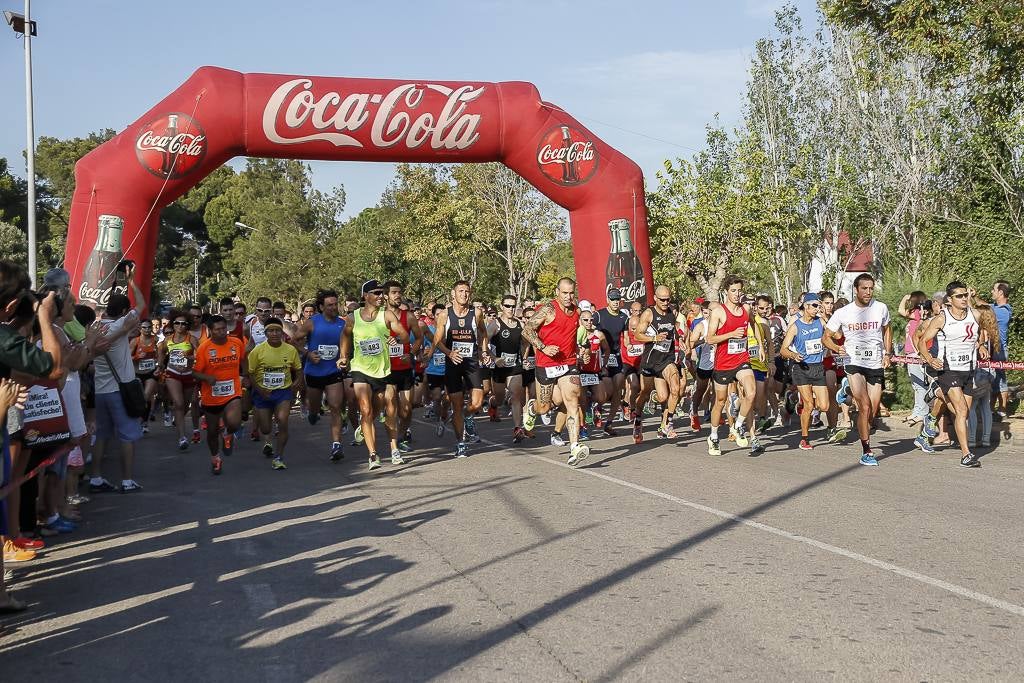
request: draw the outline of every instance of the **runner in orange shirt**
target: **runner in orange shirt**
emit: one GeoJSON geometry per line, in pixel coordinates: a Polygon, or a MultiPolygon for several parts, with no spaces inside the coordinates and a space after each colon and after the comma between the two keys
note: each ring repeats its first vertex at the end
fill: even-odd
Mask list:
{"type": "Polygon", "coordinates": [[[208,423],[207,441],[211,454],[212,474],[219,475],[222,469],[222,460],[219,454],[223,432],[223,454],[230,457],[233,447],[234,432],[241,426],[241,402],[243,381],[248,382],[244,363],[245,345],[241,340],[228,336],[227,321],[223,316],[215,315],[208,322],[210,338],[202,342],[196,352],[193,375],[200,384],[200,394],[201,406],[208,423]],[[223,419],[223,429],[214,427],[223,419]]]}

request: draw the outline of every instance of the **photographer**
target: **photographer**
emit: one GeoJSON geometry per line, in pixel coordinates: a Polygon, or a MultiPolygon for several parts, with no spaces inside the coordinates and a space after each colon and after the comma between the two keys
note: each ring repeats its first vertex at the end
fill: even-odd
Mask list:
{"type": "MultiPolygon", "coordinates": [[[[920,357],[914,343],[914,336],[921,323],[932,316],[932,303],[924,291],[915,291],[904,296],[899,305],[899,315],[908,320],[905,337],[904,354],[913,357],[920,357]]],[[[925,395],[930,383],[923,364],[908,364],[907,369],[914,392],[914,408],[912,414],[905,419],[909,425],[922,424],[929,412],[929,407],[925,400],[925,395]]]]}
{"type": "MultiPolygon", "coordinates": [[[[59,379],[62,375],[60,341],[54,332],[52,324],[56,317],[56,295],[50,292],[40,301],[30,291],[30,280],[23,267],[8,261],[0,261],[0,378],[6,381],[0,383],[0,415],[3,419],[2,432],[2,477],[0,488],[7,485],[12,469],[6,423],[7,407],[23,407],[26,394],[23,389],[8,380],[13,369],[32,376],[59,379]],[[41,324],[41,350],[7,324],[11,319],[30,319],[34,311],[41,324]]],[[[3,561],[0,559],[0,614],[24,610],[26,606],[8,594],[4,585],[3,561]]],[[[7,502],[0,499],[0,534],[7,536],[7,502]]]]}
{"type": "Polygon", "coordinates": [[[115,437],[121,442],[122,478],[119,490],[123,493],[139,491],[142,487],[131,477],[135,442],[142,438],[142,427],[139,420],[128,415],[120,390],[120,383],[135,380],[135,370],[129,347],[130,336],[139,328],[140,320],[146,304],[144,296],[134,280],[134,264],[127,260],[117,267],[126,274],[128,286],[137,304],[132,308],[128,297],[122,294],[111,294],[100,324],[105,330],[110,347],[108,352],[97,357],[94,362],[95,376],[95,397],[96,435],[91,468],[90,492],[101,492],[117,490],[102,474],[102,459],[109,441],[115,437]]]}

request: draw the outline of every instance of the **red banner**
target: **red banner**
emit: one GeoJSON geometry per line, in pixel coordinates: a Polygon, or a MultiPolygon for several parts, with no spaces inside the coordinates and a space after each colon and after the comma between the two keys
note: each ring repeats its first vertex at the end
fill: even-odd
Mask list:
{"type": "MultiPolygon", "coordinates": [[[[621,288],[625,298],[650,300],[651,272],[643,178],[639,167],[559,108],[542,101],[534,85],[522,82],[417,81],[251,74],[204,66],[179,88],[115,137],[78,161],[65,259],[80,299],[102,307],[111,289],[125,291],[115,280],[114,266],[122,257],[137,261],[137,279],[147,295],[152,272],[160,210],[225,162],[238,155],[281,158],[407,162],[470,162],[501,161],[569,212],[580,297],[602,304],[608,288],[621,288]]],[[[386,277],[389,273],[365,273],[366,277],[386,277]]]]}

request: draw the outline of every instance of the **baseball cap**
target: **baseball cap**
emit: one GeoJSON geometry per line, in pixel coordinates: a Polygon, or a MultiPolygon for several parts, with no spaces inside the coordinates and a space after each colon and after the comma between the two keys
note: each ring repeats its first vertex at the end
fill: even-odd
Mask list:
{"type": "Polygon", "coordinates": [[[620,290],[616,288],[611,288],[613,289],[609,289],[606,295],[608,300],[619,300],[622,298],[622,294],[620,290]]]}
{"type": "Polygon", "coordinates": [[[375,279],[372,279],[365,282],[362,286],[361,291],[364,295],[374,290],[383,288],[379,281],[375,279]]]}
{"type": "Polygon", "coordinates": [[[702,306],[707,304],[708,303],[706,298],[702,297],[696,297],[698,298],[694,299],[694,303],[702,306]]]}
{"type": "Polygon", "coordinates": [[[588,300],[581,300],[578,305],[579,309],[582,311],[593,311],[593,304],[588,300]]]}
{"type": "Polygon", "coordinates": [[[804,296],[803,304],[814,302],[820,302],[820,297],[815,293],[809,293],[804,296]]]}
{"type": "Polygon", "coordinates": [[[70,287],[70,275],[65,269],[57,267],[48,270],[44,277],[43,282],[45,286],[56,288],[66,288],[70,287]]]}

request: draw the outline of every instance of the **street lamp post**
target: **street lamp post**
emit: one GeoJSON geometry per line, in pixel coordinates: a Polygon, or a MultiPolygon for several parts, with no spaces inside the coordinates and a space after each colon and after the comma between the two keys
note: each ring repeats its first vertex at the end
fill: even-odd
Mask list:
{"type": "Polygon", "coordinates": [[[27,159],[27,190],[28,194],[27,207],[28,257],[28,268],[33,288],[36,286],[37,268],[36,204],[35,189],[34,154],[34,125],[31,38],[36,35],[36,23],[31,20],[31,0],[25,0],[24,16],[8,11],[4,13],[6,21],[16,33],[23,35],[25,51],[27,137],[26,155],[27,159]]]}

